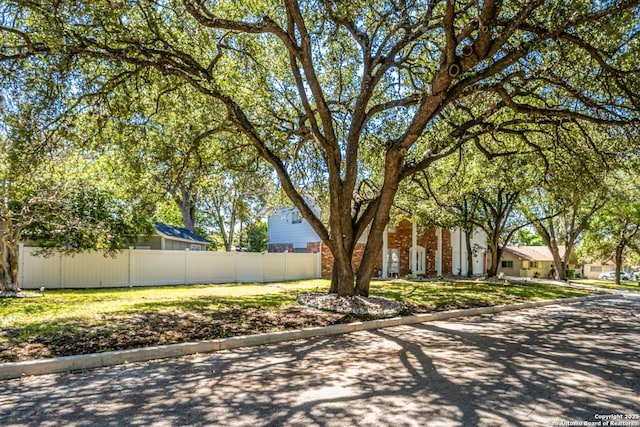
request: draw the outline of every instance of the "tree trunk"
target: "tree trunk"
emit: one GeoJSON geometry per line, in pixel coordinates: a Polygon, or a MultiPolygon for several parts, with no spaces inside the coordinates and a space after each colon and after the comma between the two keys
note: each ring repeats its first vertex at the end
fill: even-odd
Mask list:
{"type": "Polygon", "coordinates": [[[491,263],[488,270],[487,269],[487,274],[489,277],[493,277],[497,276],[497,272],[499,264],[502,254],[502,249],[499,248],[499,245],[489,244],[489,248],[491,255],[491,263]]]}
{"type": "Polygon", "coordinates": [[[565,252],[561,260],[562,267],[562,276],[559,276],[559,280],[569,281],[568,280],[567,273],[567,269],[569,265],[569,261],[571,254],[573,250],[573,241],[570,236],[568,240],[566,243],[565,248],[565,252]]]}
{"type": "Polygon", "coordinates": [[[547,243],[548,248],[549,248],[552,255],[553,259],[554,272],[551,278],[557,280],[566,280],[566,266],[562,259],[565,258],[560,256],[559,250],[556,239],[552,236],[547,243]]]}
{"type": "Polygon", "coordinates": [[[231,214],[228,233],[224,233],[224,219],[220,215],[220,220],[221,228],[222,232],[227,236],[227,240],[225,243],[225,248],[227,252],[230,252],[232,249],[235,236],[235,227],[237,218],[236,213],[236,204],[234,200],[231,214]]]}
{"type": "MultiPolygon", "coordinates": [[[[553,272],[551,278],[555,280],[566,280],[566,264],[564,261],[567,256],[567,252],[561,257],[560,255],[556,237],[556,227],[552,216],[551,218],[546,219],[547,225],[545,226],[544,222],[539,220],[532,221],[536,230],[543,239],[553,258],[552,264],[553,272]]],[[[567,251],[570,249],[567,245],[567,251]]]]}
{"type": "Polygon", "coordinates": [[[341,236],[336,236],[336,240],[330,240],[325,243],[330,250],[333,256],[332,279],[329,293],[336,293],[340,296],[352,296],[356,294],[354,278],[353,257],[354,256],[355,242],[353,229],[339,226],[334,229],[342,230],[341,236]]]}
{"type": "Polygon", "coordinates": [[[369,296],[370,282],[375,268],[375,264],[382,249],[382,236],[390,218],[390,210],[395,191],[389,193],[388,189],[384,189],[376,209],[376,213],[370,225],[369,235],[360,264],[355,275],[356,279],[354,288],[354,271],[352,263],[355,247],[358,237],[354,228],[347,231],[343,229],[345,234],[341,240],[349,247],[345,249],[340,247],[332,250],[334,258],[334,264],[332,272],[332,282],[329,293],[337,293],[341,296],[349,296],[354,295],[369,296]],[[348,231],[352,234],[347,236],[348,231]]]}
{"type": "Polygon", "coordinates": [[[214,203],[214,208],[210,211],[210,215],[214,217],[214,222],[218,227],[220,235],[222,238],[224,247],[226,252],[231,252],[233,244],[234,234],[236,220],[236,216],[235,201],[232,206],[229,227],[229,232],[226,231],[225,219],[222,213],[221,205],[216,200],[214,203]]]}
{"type": "MultiPolygon", "coordinates": [[[[385,182],[380,191],[380,195],[375,208],[375,214],[371,222],[369,234],[360,265],[357,272],[355,291],[357,295],[368,296],[376,261],[382,249],[383,238],[383,234],[389,222],[392,204],[398,190],[404,155],[401,151],[389,150],[387,153],[385,165],[385,182]]],[[[354,236],[354,243],[358,240],[358,236],[354,236]]]]}
{"type": "Polygon", "coordinates": [[[183,227],[191,232],[195,232],[195,212],[196,214],[195,206],[192,199],[193,199],[192,195],[185,189],[181,187],[181,197],[174,199],[181,212],[183,221],[183,227]]]}
{"type": "MultiPolygon", "coordinates": [[[[488,241],[488,248],[490,252],[491,256],[491,262],[487,271],[488,277],[493,277],[497,276],[499,263],[501,258],[502,252],[500,245],[500,230],[498,230],[498,227],[494,227],[490,234],[488,233],[490,237],[488,241]]],[[[499,221],[496,221],[496,224],[499,224],[499,221]]]]}
{"type": "Polygon", "coordinates": [[[18,279],[19,257],[19,250],[17,245],[13,245],[10,249],[10,254],[11,252],[9,263],[9,267],[10,271],[9,274],[10,282],[10,286],[11,290],[15,291],[19,291],[18,284],[18,279]]]}
{"type": "Polygon", "coordinates": [[[382,232],[370,233],[360,265],[357,272],[355,293],[358,295],[368,297],[370,288],[370,283],[373,273],[378,255],[382,249],[382,232]]]}
{"type": "Polygon", "coordinates": [[[470,230],[465,230],[465,241],[467,253],[467,277],[471,277],[473,274],[473,255],[471,243],[471,240],[473,232],[473,228],[468,229],[470,230]]]}
{"type": "MultiPolygon", "coordinates": [[[[228,233],[224,233],[227,237],[226,236],[227,240],[225,242],[225,249],[228,253],[232,250],[233,244],[233,240],[235,237],[235,226],[236,220],[235,211],[234,211],[231,216],[229,228],[229,232],[228,233]]],[[[225,222],[221,221],[222,226],[224,229],[224,223],[225,222]]]]}
{"type": "Polygon", "coordinates": [[[15,235],[20,233],[13,233],[9,229],[9,225],[7,221],[3,221],[0,230],[0,291],[11,292],[18,292],[18,275],[19,261],[18,239],[15,235]]]}
{"type": "Polygon", "coordinates": [[[559,255],[553,254],[555,271],[552,278],[556,280],[565,281],[567,280],[566,271],[566,265],[565,263],[559,255]]]}
{"type": "Polygon", "coordinates": [[[332,278],[329,293],[335,293],[341,296],[352,296],[356,294],[356,290],[354,286],[354,273],[351,262],[353,253],[349,254],[341,251],[335,251],[340,252],[339,254],[333,253],[334,259],[332,270],[332,278]]]}
{"type": "Polygon", "coordinates": [[[623,260],[623,256],[625,245],[623,243],[616,245],[615,253],[616,275],[615,279],[615,283],[620,286],[620,274],[622,267],[623,260]]]}

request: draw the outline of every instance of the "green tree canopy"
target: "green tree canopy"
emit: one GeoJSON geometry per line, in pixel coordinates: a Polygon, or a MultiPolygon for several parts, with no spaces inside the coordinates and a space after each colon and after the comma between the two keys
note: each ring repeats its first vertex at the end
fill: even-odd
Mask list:
{"type": "Polygon", "coordinates": [[[112,1],[102,0],[57,2],[9,0],[2,12],[2,71],[10,80],[15,73],[64,87],[69,98],[78,99],[94,94],[119,97],[126,93],[114,89],[125,86],[143,92],[148,77],[160,75],[201,92],[274,169],[284,191],[333,254],[335,263],[331,290],[342,295],[366,294],[399,183],[470,143],[489,157],[504,138],[516,138],[536,150],[535,131],[569,122],[621,126],[637,124],[640,87],[638,76],[638,1],[448,1],[427,0],[338,2],[293,0],[252,2],[171,0],[151,3],[139,0],[112,1]],[[351,261],[355,245],[366,229],[370,230],[362,261],[355,273],[351,261]],[[316,215],[309,201],[327,207],[324,215],[316,215]]]}
{"type": "Polygon", "coordinates": [[[116,173],[109,163],[108,158],[98,159],[88,153],[74,149],[68,141],[60,135],[60,130],[39,126],[47,122],[45,116],[30,109],[27,104],[7,106],[4,112],[5,121],[0,132],[0,290],[16,291],[17,287],[18,267],[18,247],[20,242],[25,240],[37,243],[40,247],[72,252],[89,249],[101,249],[109,253],[127,246],[132,237],[150,231],[149,217],[141,198],[129,195],[123,191],[116,173]]]}
{"type": "Polygon", "coordinates": [[[603,261],[613,261],[616,265],[616,283],[620,284],[620,272],[627,257],[634,253],[640,253],[640,205],[637,201],[640,196],[640,187],[634,171],[619,171],[608,179],[609,189],[609,197],[604,207],[594,214],[589,228],[582,242],[582,251],[603,261]]]}

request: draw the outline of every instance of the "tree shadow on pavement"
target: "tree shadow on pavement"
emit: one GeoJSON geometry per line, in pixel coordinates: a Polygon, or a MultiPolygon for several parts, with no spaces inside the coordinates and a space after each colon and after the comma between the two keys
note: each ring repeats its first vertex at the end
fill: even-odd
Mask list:
{"type": "Polygon", "coordinates": [[[73,426],[174,425],[292,426],[333,425],[463,426],[470,425],[544,425],[556,421],[593,420],[596,414],[637,413],[640,390],[640,364],[636,352],[640,342],[638,334],[639,301],[615,297],[579,304],[407,326],[251,348],[58,375],[51,375],[7,381],[0,386],[0,425],[64,425],[73,426]]]}
{"type": "Polygon", "coordinates": [[[546,425],[563,421],[568,422],[597,421],[596,414],[637,414],[640,401],[640,361],[637,355],[640,338],[638,334],[639,307],[621,309],[615,299],[599,302],[599,309],[595,311],[583,311],[585,306],[556,306],[545,310],[545,316],[532,317],[524,313],[512,313],[506,316],[486,316],[463,322],[444,322],[416,325],[415,328],[433,334],[430,347],[442,348],[442,352],[430,353],[427,361],[444,379],[441,393],[444,401],[462,400],[465,414],[472,412],[480,416],[479,420],[467,420],[473,423],[514,425],[527,424],[546,425]],[[447,337],[455,345],[437,344],[447,337]],[[451,382],[458,385],[458,389],[447,387],[451,382]]]}

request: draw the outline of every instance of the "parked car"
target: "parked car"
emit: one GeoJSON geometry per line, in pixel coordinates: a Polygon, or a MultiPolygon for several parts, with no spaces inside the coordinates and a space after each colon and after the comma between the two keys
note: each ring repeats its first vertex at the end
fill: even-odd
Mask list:
{"type": "MultiPolygon", "coordinates": [[[[610,280],[615,280],[616,276],[616,274],[615,270],[609,272],[603,273],[599,275],[599,279],[610,280]]],[[[623,280],[632,280],[632,276],[628,273],[624,271],[620,271],[620,279],[623,280]]]]}

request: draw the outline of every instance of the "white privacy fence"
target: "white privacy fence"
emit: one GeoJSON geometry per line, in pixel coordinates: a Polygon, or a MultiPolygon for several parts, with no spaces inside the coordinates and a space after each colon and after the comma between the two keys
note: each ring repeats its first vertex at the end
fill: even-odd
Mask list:
{"type": "Polygon", "coordinates": [[[88,288],[213,283],[242,282],[266,282],[318,278],[321,274],[320,254],[279,253],[258,253],[186,251],[171,251],[128,249],[116,254],[115,257],[104,256],[102,252],[91,252],[72,255],[55,254],[49,257],[35,256],[36,248],[20,246],[19,285],[23,289],[46,288],[88,288]]]}

